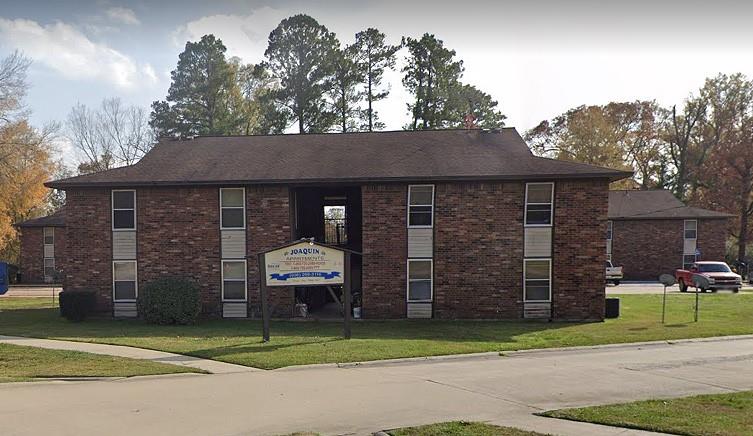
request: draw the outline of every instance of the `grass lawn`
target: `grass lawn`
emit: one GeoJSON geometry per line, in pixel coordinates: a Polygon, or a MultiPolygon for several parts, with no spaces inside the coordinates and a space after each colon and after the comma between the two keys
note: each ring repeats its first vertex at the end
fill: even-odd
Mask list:
{"type": "Polygon", "coordinates": [[[601,323],[529,322],[512,321],[486,322],[425,320],[375,321],[354,322],[352,332],[353,340],[342,340],[340,322],[314,322],[274,321],[271,326],[271,342],[261,343],[261,322],[245,320],[208,320],[193,326],[152,326],[137,320],[88,320],[82,323],[72,323],[61,318],[49,299],[0,297],[0,334],[63,339],[135,346],[178,353],[267,369],[301,364],[362,361],[394,358],[568,346],[574,346],[744,334],[753,334],[753,294],[743,293],[737,294],[725,293],[701,296],[700,322],[693,323],[693,295],[677,294],[669,296],[667,325],[661,325],[661,295],[622,295],[622,318],[601,323]]]}
{"type": "Polygon", "coordinates": [[[483,423],[473,422],[455,421],[450,422],[426,425],[417,427],[410,427],[388,431],[388,434],[395,436],[544,436],[540,433],[530,432],[507,427],[501,427],[483,423]]]}
{"type": "Polygon", "coordinates": [[[201,372],[188,368],[179,366],[140,360],[99,355],[81,352],[44,349],[33,347],[4,344],[0,344],[0,382],[28,381],[41,378],[70,377],[123,377],[143,375],[164,374],[191,372],[201,372]]]}
{"type": "Polygon", "coordinates": [[[753,392],[740,392],[742,393],[705,395],[666,400],[654,400],[612,405],[552,411],[542,414],[546,416],[623,427],[686,435],[703,435],[748,436],[753,435],[753,392]]]}

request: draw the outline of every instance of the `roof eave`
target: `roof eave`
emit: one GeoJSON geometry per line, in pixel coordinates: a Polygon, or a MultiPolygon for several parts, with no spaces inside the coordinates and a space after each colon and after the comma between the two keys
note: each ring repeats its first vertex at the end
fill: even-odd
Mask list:
{"type": "Polygon", "coordinates": [[[299,179],[233,180],[232,179],[215,181],[114,181],[80,182],[50,181],[45,183],[46,187],[55,189],[125,187],[144,186],[210,186],[233,185],[296,185],[374,183],[423,182],[430,181],[453,182],[482,181],[542,180],[583,179],[607,179],[611,181],[617,181],[631,176],[633,172],[616,171],[609,173],[582,173],[560,174],[510,175],[484,176],[451,176],[383,177],[361,178],[333,178],[299,179]]]}

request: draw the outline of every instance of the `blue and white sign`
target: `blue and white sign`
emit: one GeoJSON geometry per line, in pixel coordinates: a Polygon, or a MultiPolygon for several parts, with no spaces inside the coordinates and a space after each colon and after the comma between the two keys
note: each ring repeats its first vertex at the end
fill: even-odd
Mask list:
{"type": "Polygon", "coordinates": [[[309,242],[303,242],[266,253],[264,259],[266,270],[266,286],[304,286],[327,285],[339,285],[344,283],[344,252],[336,249],[309,242]]]}
{"type": "Polygon", "coordinates": [[[0,295],[4,294],[8,291],[9,285],[9,281],[8,272],[9,274],[8,264],[5,262],[0,262],[0,295]]]}

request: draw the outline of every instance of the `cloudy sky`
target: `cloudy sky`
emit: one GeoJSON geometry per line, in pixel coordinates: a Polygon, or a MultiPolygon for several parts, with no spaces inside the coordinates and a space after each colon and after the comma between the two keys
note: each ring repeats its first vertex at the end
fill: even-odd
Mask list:
{"type": "MultiPolygon", "coordinates": [[[[664,105],[681,104],[683,99],[702,84],[704,78],[722,72],[742,72],[753,77],[752,6],[733,1],[658,0],[496,1],[401,1],[383,0],[357,1],[238,0],[216,1],[181,0],[145,1],[88,0],[68,1],[0,0],[0,57],[18,48],[34,61],[30,73],[31,90],[27,99],[35,123],[64,120],[71,107],[78,102],[96,106],[105,97],[117,96],[127,102],[148,107],[153,100],[164,98],[169,84],[169,76],[186,41],[211,32],[223,40],[230,54],[254,63],[262,60],[268,34],[282,18],[301,12],[311,15],[337,34],[342,43],[350,43],[355,32],[372,26],[384,31],[392,42],[398,42],[403,35],[417,37],[426,32],[434,33],[465,62],[464,80],[493,95],[508,118],[508,124],[523,131],[574,106],[620,100],[655,99],[664,105]]],[[[398,129],[408,120],[405,107],[409,97],[401,87],[399,71],[388,76],[393,92],[378,108],[389,129],[398,129]]]]}

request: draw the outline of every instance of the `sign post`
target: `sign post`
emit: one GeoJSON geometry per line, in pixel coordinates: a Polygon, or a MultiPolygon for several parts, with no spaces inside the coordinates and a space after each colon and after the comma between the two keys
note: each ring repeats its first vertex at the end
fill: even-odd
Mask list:
{"type": "Polygon", "coordinates": [[[322,286],[343,285],[343,317],[344,321],[343,332],[343,337],[347,339],[351,338],[351,279],[350,275],[351,255],[355,252],[337,247],[316,243],[313,238],[293,242],[258,254],[263,330],[263,341],[267,343],[270,339],[269,287],[296,286],[322,286]]]}
{"type": "Polygon", "coordinates": [[[659,276],[659,281],[663,284],[664,288],[663,293],[662,316],[662,324],[666,323],[665,322],[666,305],[667,289],[668,286],[673,286],[675,283],[675,277],[669,274],[663,274],[659,276]]]}

